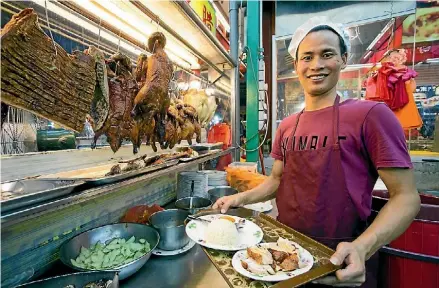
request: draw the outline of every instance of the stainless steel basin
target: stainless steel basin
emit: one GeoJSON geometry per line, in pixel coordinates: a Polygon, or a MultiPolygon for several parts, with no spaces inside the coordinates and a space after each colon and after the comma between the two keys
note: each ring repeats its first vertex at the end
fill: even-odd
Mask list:
{"type": "Polygon", "coordinates": [[[150,224],[157,230],[160,236],[160,240],[158,244],[158,248],[164,250],[170,251],[179,249],[183,247],[189,243],[190,239],[187,235],[185,231],[185,226],[184,222],[190,214],[188,211],[184,210],[175,209],[166,210],[157,212],[151,215],[149,219],[150,224]]]}
{"type": "Polygon", "coordinates": [[[89,230],[78,235],[69,240],[62,245],[60,251],[60,260],[66,265],[76,270],[83,271],[94,271],[73,266],[70,259],[76,259],[80,253],[81,246],[88,248],[98,242],[104,243],[115,238],[121,238],[128,239],[133,236],[137,239],[144,238],[150,245],[151,250],[142,257],[124,265],[113,269],[105,270],[93,270],[96,271],[119,271],[119,279],[122,280],[130,276],[136,272],[147,262],[151,255],[152,250],[154,250],[159,242],[160,237],[157,231],[151,227],[142,224],[132,223],[117,223],[103,226],[89,230]]]}

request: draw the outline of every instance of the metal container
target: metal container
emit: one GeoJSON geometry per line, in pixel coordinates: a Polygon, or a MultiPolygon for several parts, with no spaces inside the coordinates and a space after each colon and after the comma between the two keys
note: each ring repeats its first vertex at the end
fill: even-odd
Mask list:
{"type": "Polygon", "coordinates": [[[206,198],[198,197],[188,197],[177,200],[174,205],[179,209],[181,209],[189,211],[189,213],[194,214],[198,212],[199,211],[210,208],[211,204],[212,206],[212,201],[206,198]]]}
{"type": "Polygon", "coordinates": [[[66,265],[76,270],[83,271],[92,271],[71,265],[71,259],[76,259],[80,253],[81,246],[88,248],[98,242],[104,243],[115,238],[123,238],[128,239],[133,236],[137,239],[143,238],[149,242],[151,249],[147,254],[127,264],[113,269],[114,270],[119,272],[119,279],[122,280],[129,277],[136,272],[147,262],[151,255],[152,250],[156,248],[160,239],[159,233],[151,227],[142,224],[132,223],[117,223],[103,226],[89,230],[78,235],[69,240],[62,245],[60,251],[60,260],[66,265]]]}
{"type": "Polygon", "coordinates": [[[150,224],[157,230],[160,236],[160,240],[158,246],[159,249],[170,251],[176,250],[181,248],[188,244],[190,240],[185,231],[185,226],[184,222],[190,214],[188,211],[176,209],[166,210],[157,212],[151,215],[149,219],[150,224]]]}
{"type": "Polygon", "coordinates": [[[214,203],[221,197],[233,195],[238,193],[239,192],[235,189],[228,186],[220,186],[209,190],[208,193],[211,201],[214,203]]]}
{"type": "Polygon", "coordinates": [[[49,288],[61,288],[65,287],[69,285],[74,285],[74,287],[84,287],[87,283],[98,281],[102,279],[105,280],[113,280],[116,272],[109,271],[99,272],[95,271],[93,272],[84,272],[69,274],[61,276],[58,276],[32,282],[18,286],[17,288],[42,288],[40,287],[49,288]]]}
{"type": "Polygon", "coordinates": [[[199,197],[208,198],[207,190],[208,184],[208,178],[207,174],[203,173],[200,171],[185,171],[180,173],[179,174],[177,180],[177,199],[182,199],[182,198],[195,196],[199,197]]]}
{"type": "Polygon", "coordinates": [[[2,198],[6,193],[10,193],[12,197],[1,201],[1,213],[3,214],[6,212],[28,206],[43,202],[59,197],[72,193],[74,189],[83,184],[85,181],[68,179],[24,179],[20,180],[12,181],[1,183],[1,188],[2,198]]]}

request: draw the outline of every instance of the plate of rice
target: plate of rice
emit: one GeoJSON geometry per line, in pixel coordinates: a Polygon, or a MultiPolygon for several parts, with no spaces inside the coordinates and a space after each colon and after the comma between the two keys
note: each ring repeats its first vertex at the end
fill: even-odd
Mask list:
{"type": "Polygon", "coordinates": [[[208,221],[192,220],[186,225],[186,233],[192,240],[201,245],[208,248],[225,251],[238,251],[256,245],[262,241],[263,235],[261,228],[252,222],[239,217],[229,215],[215,214],[211,215],[200,216],[199,218],[208,221]],[[239,222],[239,226],[235,225],[239,222]]]}

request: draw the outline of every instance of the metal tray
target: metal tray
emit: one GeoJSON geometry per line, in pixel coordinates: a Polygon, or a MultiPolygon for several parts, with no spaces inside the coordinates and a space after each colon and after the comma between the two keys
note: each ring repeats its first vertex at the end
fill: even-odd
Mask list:
{"type": "MultiPolygon", "coordinates": [[[[262,213],[243,208],[229,210],[227,214],[245,218],[257,224],[264,231],[263,242],[276,242],[279,236],[288,239],[297,243],[307,250],[313,255],[315,262],[313,268],[309,271],[305,273],[284,281],[276,283],[259,281],[253,280],[243,276],[234,270],[231,263],[234,252],[220,251],[202,247],[211,261],[226,281],[229,286],[233,288],[238,287],[262,287],[285,288],[297,287],[334,272],[340,268],[340,266],[336,266],[331,263],[329,259],[335,251],[277,221],[271,217],[262,213]]],[[[220,210],[205,210],[198,213],[197,216],[212,214],[218,214],[220,210]]]]}
{"type": "Polygon", "coordinates": [[[83,179],[86,183],[91,185],[96,186],[111,184],[131,178],[139,176],[148,173],[173,166],[179,163],[178,159],[174,160],[168,161],[161,164],[150,166],[144,168],[131,171],[115,175],[102,177],[98,178],[83,179]]]}
{"type": "Polygon", "coordinates": [[[30,179],[26,180],[18,180],[1,183],[1,193],[8,192],[18,196],[7,200],[3,200],[0,202],[1,206],[1,213],[7,212],[13,210],[38,203],[69,194],[77,187],[85,183],[83,182],[85,181],[69,179],[30,179]]]}
{"type": "Polygon", "coordinates": [[[212,150],[221,149],[223,145],[222,141],[217,143],[205,143],[192,145],[188,146],[195,151],[199,152],[200,151],[208,151],[212,150]]]}
{"type": "Polygon", "coordinates": [[[215,153],[223,151],[221,149],[217,149],[215,150],[210,150],[200,151],[198,152],[199,156],[193,157],[183,158],[179,158],[178,160],[183,163],[189,162],[205,157],[215,153]]]}
{"type": "Polygon", "coordinates": [[[98,281],[102,279],[107,280],[112,280],[115,276],[116,272],[108,271],[103,272],[86,272],[76,273],[59,276],[49,278],[32,282],[18,286],[17,288],[36,288],[40,287],[49,288],[60,288],[65,287],[68,285],[74,285],[74,287],[83,287],[87,284],[91,282],[98,281]]]}

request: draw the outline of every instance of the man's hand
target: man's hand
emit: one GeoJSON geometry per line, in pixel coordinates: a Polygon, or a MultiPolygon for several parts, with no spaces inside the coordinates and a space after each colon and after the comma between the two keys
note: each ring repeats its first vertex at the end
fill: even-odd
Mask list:
{"type": "Polygon", "coordinates": [[[227,196],[222,197],[217,200],[212,207],[214,209],[221,209],[221,213],[226,213],[229,208],[234,207],[238,207],[242,205],[243,204],[242,193],[238,193],[238,194],[227,196]]]}
{"type": "Polygon", "coordinates": [[[329,285],[337,287],[351,286],[359,286],[366,281],[366,276],[365,262],[366,252],[359,247],[354,244],[355,243],[342,242],[337,247],[336,251],[329,261],[335,265],[342,265],[343,263],[347,265],[345,268],[336,271],[336,277],[332,276],[329,276],[313,281],[313,283],[318,284],[322,284],[329,285]]]}

